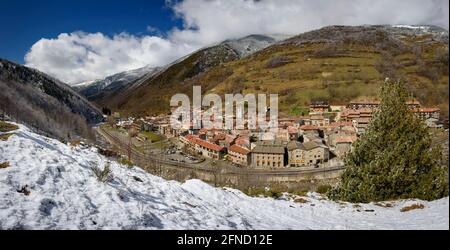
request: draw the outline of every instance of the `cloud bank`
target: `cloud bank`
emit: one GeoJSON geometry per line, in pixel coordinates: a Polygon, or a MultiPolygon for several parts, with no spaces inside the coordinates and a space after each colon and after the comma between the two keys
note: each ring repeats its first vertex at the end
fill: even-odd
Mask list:
{"type": "Polygon", "coordinates": [[[149,28],[154,35],[136,36],[124,33],[109,37],[101,33],[91,33],[77,32],[60,34],[57,38],[49,39],[44,38],[35,43],[25,57],[26,65],[40,70],[71,84],[105,77],[112,74],[145,66],[162,66],[202,47],[228,39],[241,37],[252,34],[277,34],[294,35],[329,25],[397,24],[429,24],[449,28],[449,0],[338,0],[263,0],[259,1],[243,0],[185,0],[183,1],[167,1],[167,5],[172,9],[175,16],[183,21],[183,27],[172,29],[164,36],[149,24],[149,28]]]}

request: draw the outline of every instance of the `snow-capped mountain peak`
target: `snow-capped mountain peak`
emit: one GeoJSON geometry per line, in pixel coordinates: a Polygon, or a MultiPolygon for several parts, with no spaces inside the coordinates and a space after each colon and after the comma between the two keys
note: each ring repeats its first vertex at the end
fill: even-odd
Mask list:
{"type": "Polygon", "coordinates": [[[156,73],[161,69],[157,67],[146,66],[141,68],[136,69],[122,72],[107,77],[103,79],[88,81],[73,85],[72,87],[81,94],[85,96],[89,99],[98,95],[102,95],[108,92],[113,92],[133,82],[147,74],[151,75],[156,73]]]}
{"type": "Polygon", "coordinates": [[[240,57],[244,57],[248,56],[277,42],[285,39],[289,37],[288,35],[261,35],[255,34],[257,35],[251,35],[241,38],[232,40],[228,40],[222,43],[234,48],[232,49],[237,52],[240,57]]]}

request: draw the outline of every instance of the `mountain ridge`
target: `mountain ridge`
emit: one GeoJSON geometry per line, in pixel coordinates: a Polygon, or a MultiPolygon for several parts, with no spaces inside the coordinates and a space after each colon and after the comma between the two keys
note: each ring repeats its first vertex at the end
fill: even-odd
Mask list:
{"type": "MultiPolygon", "coordinates": [[[[226,62],[235,60],[249,56],[253,53],[270,45],[278,41],[276,35],[252,35],[237,39],[232,39],[204,48],[202,48],[175,61],[167,65],[153,75],[145,75],[128,85],[123,87],[112,93],[109,93],[101,98],[92,99],[100,105],[115,108],[119,107],[129,98],[143,90],[149,85],[156,85],[161,86],[166,82],[178,82],[182,79],[190,79],[208,70],[213,67],[218,66],[226,62]]],[[[156,104],[160,100],[155,100],[156,104]]]]}
{"type": "Polygon", "coordinates": [[[18,121],[23,122],[52,136],[62,139],[67,139],[73,136],[92,136],[89,125],[95,124],[104,120],[103,116],[100,110],[76,92],[69,86],[62,82],[50,76],[35,69],[29,68],[0,58],[0,85],[2,90],[0,93],[0,109],[9,116],[18,121]]]}
{"type": "Polygon", "coordinates": [[[212,63],[208,69],[188,77],[182,71],[186,69],[192,69],[192,61],[202,59],[201,56],[191,57],[179,63],[160,78],[156,77],[143,81],[140,86],[121,98],[103,103],[123,113],[141,116],[156,113],[168,113],[170,97],[176,93],[192,94],[192,86],[199,85],[205,92],[222,94],[227,93],[278,93],[280,97],[280,109],[285,115],[301,114],[313,99],[326,99],[333,103],[342,105],[355,98],[376,97],[380,84],[387,77],[405,81],[411,93],[425,105],[440,107],[444,118],[448,118],[448,42],[448,31],[433,26],[411,27],[398,27],[382,25],[367,25],[365,26],[330,26],[297,35],[274,44],[246,57],[212,63]]]}

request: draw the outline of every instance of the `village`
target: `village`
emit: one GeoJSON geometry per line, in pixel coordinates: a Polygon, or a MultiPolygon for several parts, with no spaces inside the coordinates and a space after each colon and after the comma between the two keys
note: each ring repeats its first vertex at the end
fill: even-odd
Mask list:
{"type": "MultiPolygon", "coordinates": [[[[174,150],[169,150],[162,153],[171,154],[178,152],[190,162],[195,162],[199,159],[207,159],[211,162],[217,162],[228,163],[236,167],[244,168],[267,169],[297,168],[312,169],[326,167],[330,161],[342,162],[348,152],[352,151],[352,146],[366,130],[374,114],[379,109],[380,102],[375,100],[352,101],[345,106],[338,105],[334,106],[325,101],[317,101],[310,103],[309,114],[298,117],[278,119],[278,129],[275,135],[262,131],[245,129],[239,130],[211,129],[201,128],[173,129],[170,123],[170,115],[163,115],[140,118],[121,118],[118,113],[111,115],[113,127],[128,131],[133,128],[137,133],[135,140],[149,144],[153,143],[156,137],[170,139],[176,146],[174,150]],[[149,132],[154,136],[148,137],[149,132]]],[[[443,124],[440,120],[440,108],[425,108],[416,100],[406,102],[410,110],[424,121],[429,128],[442,128],[443,124]]]]}

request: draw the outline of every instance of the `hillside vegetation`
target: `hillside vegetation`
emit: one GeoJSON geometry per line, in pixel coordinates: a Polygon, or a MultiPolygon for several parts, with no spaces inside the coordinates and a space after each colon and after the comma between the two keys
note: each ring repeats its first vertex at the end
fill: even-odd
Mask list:
{"type": "MultiPolygon", "coordinates": [[[[191,94],[193,85],[201,85],[205,92],[226,93],[278,93],[280,97],[280,110],[286,115],[297,114],[314,99],[326,99],[335,104],[344,104],[353,99],[376,96],[382,83],[386,77],[403,80],[411,94],[418,99],[426,106],[436,106],[441,108],[443,117],[448,117],[448,31],[435,27],[425,27],[421,29],[399,28],[388,26],[332,26],[300,35],[276,44],[245,58],[238,59],[234,57],[216,62],[214,67],[198,74],[191,74],[194,64],[206,59],[194,55],[182,61],[163,74],[148,80],[139,88],[120,99],[120,103],[114,103],[113,108],[129,114],[142,115],[169,111],[169,100],[174,93],[191,94]]],[[[106,106],[112,102],[104,102],[106,106]]]]}
{"type": "Polygon", "coordinates": [[[5,113],[14,120],[25,123],[39,131],[46,134],[59,139],[68,139],[75,136],[93,137],[89,124],[93,124],[102,121],[103,117],[100,111],[90,103],[71,89],[66,85],[42,73],[32,69],[3,60],[0,60],[0,114],[5,113]]]}

